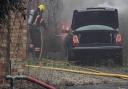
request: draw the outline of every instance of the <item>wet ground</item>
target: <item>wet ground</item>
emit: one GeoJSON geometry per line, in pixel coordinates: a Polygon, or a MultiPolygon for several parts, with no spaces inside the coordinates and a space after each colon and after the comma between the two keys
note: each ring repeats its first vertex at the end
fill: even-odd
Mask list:
{"type": "Polygon", "coordinates": [[[128,89],[128,84],[99,84],[97,85],[92,85],[78,86],[67,87],[64,89],[128,89]]]}

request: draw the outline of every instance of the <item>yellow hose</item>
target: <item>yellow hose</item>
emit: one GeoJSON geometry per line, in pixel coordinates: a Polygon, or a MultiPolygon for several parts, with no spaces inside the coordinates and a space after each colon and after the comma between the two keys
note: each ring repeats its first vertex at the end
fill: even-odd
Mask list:
{"type": "Polygon", "coordinates": [[[62,71],[69,72],[82,74],[91,75],[101,76],[112,77],[120,78],[126,80],[128,80],[128,75],[120,74],[118,74],[106,73],[98,71],[94,72],[94,71],[92,68],[93,72],[85,71],[81,71],[68,69],[58,68],[48,67],[44,67],[31,65],[26,65],[26,67],[40,68],[45,69],[51,70],[62,71]]]}

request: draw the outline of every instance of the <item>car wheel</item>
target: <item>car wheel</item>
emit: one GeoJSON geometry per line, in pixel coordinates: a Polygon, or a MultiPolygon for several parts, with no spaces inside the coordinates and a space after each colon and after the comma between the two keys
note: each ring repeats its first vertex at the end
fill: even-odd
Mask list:
{"type": "Polygon", "coordinates": [[[114,60],[115,64],[119,65],[123,65],[123,55],[121,51],[118,55],[117,54],[114,60]]]}
{"type": "Polygon", "coordinates": [[[74,60],[73,59],[72,53],[71,49],[67,49],[66,52],[66,59],[68,59],[70,61],[74,60]]]}

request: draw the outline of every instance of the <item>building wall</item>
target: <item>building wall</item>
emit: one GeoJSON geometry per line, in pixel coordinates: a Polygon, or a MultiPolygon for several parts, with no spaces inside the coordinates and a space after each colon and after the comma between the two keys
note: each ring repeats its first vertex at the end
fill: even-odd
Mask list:
{"type": "Polygon", "coordinates": [[[21,70],[22,70],[23,61],[25,61],[26,57],[26,53],[27,37],[27,27],[26,20],[24,20],[23,15],[22,17],[21,13],[15,13],[11,12],[11,20],[10,24],[11,30],[10,37],[11,35],[10,39],[11,37],[10,50],[10,57],[12,64],[12,73],[14,70],[16,74],[22,72],[21,70]]]}
{"type": "Polygon", "coordinates": [[[4,84],[4,77],[6,73],[6,64],[7,64],[5,60],[6,56],[6,48],[7,44],[6,46],[7,40],[6,42],[7,33],[6,35],[7,29],[6,31],[5,26],[0,25],[0,85],[3,84],[4,84]]]}

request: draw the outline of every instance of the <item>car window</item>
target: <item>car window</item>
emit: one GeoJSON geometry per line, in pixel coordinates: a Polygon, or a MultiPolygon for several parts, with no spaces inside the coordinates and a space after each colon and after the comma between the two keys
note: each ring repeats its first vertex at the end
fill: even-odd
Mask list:
{"type": "Polygon", "coordinates": [[[90,25],[86,26],[83,26],[75,30],[77,31],[90,30],[114,30],[114,29],[108,26],[102,25],[90,25]]]}

